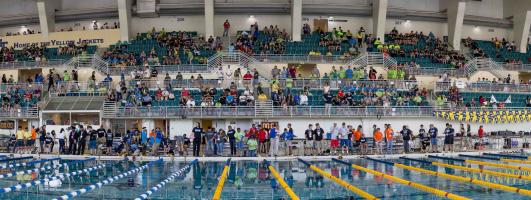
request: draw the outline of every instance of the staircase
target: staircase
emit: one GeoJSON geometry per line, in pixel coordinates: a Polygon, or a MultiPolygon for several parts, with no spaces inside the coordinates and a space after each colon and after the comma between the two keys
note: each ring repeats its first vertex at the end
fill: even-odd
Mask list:
{"type": "Polygon", "coordinates": [[[258,117],[272,117],[273,115],[273,102],[271,101],[267,101],[263,102],[259,101],[256,101],[255,106],[255,116],[258,117]]]}
{"type": "Polygon", "coordinates": [[[89,68],[89,67],[104,74],[105,74],[109,73],[109,69],[108,64],[107,62],[97,55],[93,54],[88,54],[90,55],[80,55],[73,57],[67,62],[63,64],[64,67],[71,70],[80,68],[84,67],[85,68],[89,68]]]}
{"type": "Polygon", "coordinates": [[[392,67],[397,65],[397,61],[393,58],[382,53],[376,52],[370,52],[368,53],[362,54],[348,62],[347,65],[352,66],[356,66],[377,65],[382,65],[386,68],[392,67]]]}
{"type": "Polygon", "coordinates": [[[474,58],[465,64],[465,72],[466,76],[470,77],[471,75],[477,71],[482,70],[488,71],[493,74],[493,75],[499,79],[503,79],[503,78],[507,77],[508,73],[506,72],[507,70],[501,65],[490,58],[474,58]]]}

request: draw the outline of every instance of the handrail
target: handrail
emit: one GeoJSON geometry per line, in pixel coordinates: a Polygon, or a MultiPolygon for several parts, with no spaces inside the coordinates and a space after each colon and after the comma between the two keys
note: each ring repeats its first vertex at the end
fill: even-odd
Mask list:
{"type": "Polygon", "coordinates": [[[332,180],[338,184],[358,195],[366,199],[377,200],[378,198],[373,195],[366,192],[356,187],[357,186],[352,185],[345,181],[329,173],[328,173],[314,165],[312,165],[305,161],[299,158],[297,160],[304,164],[309,168],[325,177],[326,177],[332,180]]]}
{"type": "MultiPolygon", "coordinates": [[[[519,93],[531,93],[531,84],[523,84],[501,83],[479,82],[475,82],[471,83],[465,83],[463,88],[458,89],[464,92],[498,92],[519,93]]],[[[456,85],[456,82],[444,81],[437,81],[436,84],[435,91],[448,91],[451,87],[456,85]]]]}
{"type": "MultiPolygon", "coordinates": [[[[462,109],[443,109],[431,106],[395,106],[391,107],[371,106],[362,107],[350,106],[332,106],[329,110],[324,106],[290,106],[286,107],[278,106],[274,106],[272,116],[281,117],[321,117],[362,116],[381,116],[385,117],[402,116],[420,117],[427,116],[433,116],[433,112],[442,111],[448,112],[452,111],[458,112],[462,109]]],[[[145,117],[180,118],[184,116],[189,117],[201,117],[205,116],[212,117],[232,117],[236,116],[243,117],[254,117],[256,112],[256,106],[224,106],[220,107],[212,106],[195,106],[191,107],[185,106],[156,106],[152,107],[119,107],[115,110],[117,118],[134,118],[145,117]]],[[[475,111],[497,111],[528,110],[529,108],[523,107],[507,108],[503,109],[485,108],[477,107],[479,108],[466,108],[466,111],[472,112],[475,111]]]]}
{"type": "Polygon", "coordinates": [[[505,185],[483,181],[477,179],[460,176],[448,174],[442,172],[438,172],[434,171],[397,163],[395,163],[378,159],[367,157],[366,159],[376,162],[378,162],[404,169],[405,169],[435,176],[442,177],[466,183],[470,183],[478,185],[495,189],[507,191],[525,195],[531,196],[531,190],[523,189],[505,185]]]}
{"type": "Polygon", "coordinates": [[[406,180],[374,170],[369,169],[364,167],[340,160],[336,159],[337,158],[332,158],[333,161],[350,166],[355,169],[378,176],[385,178],[398,183],[416,188],[439,196],[448,198],[454,200],[466,200],[470,198],[463,197],[452,193],[451,193],[431,187],[418,183],[411,181],[406,180]]]}
{"type": "Polygon", "coordinates": [[[230,167],[231,158],[229,158],[226,163],[223,170],[219,180],[218,183],[218,184],[212,198],[212,200],[220,200],[222,190],[230,167]]]}
{"type": "Polygon", "coordinates": [[[151,69],[156,69],[159,74],[170,73],[178,73],[176,72],[186,73],[211,72],[209,71],[213,69],[208,67],[208,65],[204,64],[181,64],[177,65],[160,65],[138,66],[110,66],[108,67],[109,73],[110,75],[114,75],[115,76],[119,75],[123,72],[126,76],[130,74],[132,71],[141,70],[145,70],[147,66],[151,69]]]}
{"type": "Polygon", "coordinates": [[[284,180],[276,170],[271,164],[269,161],[265,160],[264,161],[268,167],[269,171],[271,172],[274,177],[279,183],[286,192],[291,199],[294,200],[300,200],[300,198],[295,194],[291,188],[284,180]]]}

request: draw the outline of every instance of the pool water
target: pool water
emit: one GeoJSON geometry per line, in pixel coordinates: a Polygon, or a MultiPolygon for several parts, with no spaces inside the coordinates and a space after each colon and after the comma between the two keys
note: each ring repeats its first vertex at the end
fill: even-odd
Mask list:
{"type": "MultiPolygon", "coordinates": [[[[66,167],[25,175],[21,175],[0,179],[0,187],[5,188],[21,183],[87,168],[102,164],[107,165],[103,168],[84,174],[63,179],[60,185],[51,186],[44,184],[0,195],[0,199],[53,199],[116,175],[144,165],[149,162],[115,161],[92,161],[70,164],[66,167]]],[[[233,161],[230,165],[230,169],[221,195],[221,199],[289,199],[286,193],[274,179],[264,162],[258,161],[233,161]]],[[[491,189],[476,185],[419,173],[364,159],[348,160],[354,164],[462,196],[474,199],[531,199],[529,197],[514,193],[491,189]]],[[[226,162],[197,162],[182,174],[151,195],[149,199],[211,199],[226,162]]],[[[273,161],[272,164],[294,191],[302,199],[361,199],[360,197],[332,181],[307,168],[304,164],[298,161],[273,161]]],[[[445,199],[412,187],[392,182],[352,168],[346,165],[331,161],[316,161],[311,163],[326,171],[379,198],[386,199],[445,199]]],[[[188,164],[184,162],[158,162],[149,168],[89,192],[82,194],[75,198],[92,199],[134,199],[172,174],[188,164]]],[[[435,167],[417,162],[395,159],[386,161],[396,162],[445,173],[459,175],[516,187],[523,189],[531,189],[531,183],[523,180],[472,173],[441,167],[435,167]]],[[[433,159],[428,160],[477,168],[477,165],[433,159]]],[[[18,171],[46,166],[52,164],[50,162],[28,167],[18,167],[10,170],[18,171]]],[[[489,167],[482,168],[507,173],[516,173],[520,170],[512,170],[489,167]]],[[[54,164],[71,162],[67,160],[56,160],[54,164]]],[[[511,165],[524,166],[530,165],[510,163],[511,165]]],[[[496,161],[487,162],[502,163],[496,161]]],[[[529,175],[528,171],[523,175],[529,175]]],[[[9,172],[5,170],[0,173],[9,172]]]]}

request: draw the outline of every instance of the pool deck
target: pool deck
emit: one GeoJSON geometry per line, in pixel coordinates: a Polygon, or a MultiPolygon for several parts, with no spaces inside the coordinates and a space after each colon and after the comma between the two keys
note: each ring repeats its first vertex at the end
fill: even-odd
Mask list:
{"type": "MultiPolygon", "coordinates": [[[[101,156],[79,155],[66,155],[44,154],[20,154],[0,153],[2,155],[17,157],[32,156],[38,159],[58,158],[72,160],[77,160],[89,158],[96,158],[96,160],[122,160],[126,158],[130,160],[143,161],[152,161],[160,158],[166,161],[175,161],[177,162],[190,161],[196,158],[200,161],[209,161],[220,162],[225,161],[230,158],[234,161],[261,161],[265,159],[272,161],[292,161],[298,158],[310,161],[328,161],[333,158],[338,158],[338,156],[288,156],[268,157],[204,157],[162,156],[126,156],[128,157],[120,156],[101,156]]],[[[360,159],[364,157],[391,159],[396,159],[400,157],[405,156],[412,158],[420,158],[428,156],[426,155],[449,156],[457,156],[458,154],[475,155],[480,155],[483,153],[492,153],[521,152],[522,149],[510,149],[508,150],[491,150],[468,152],[435,153],[417,153],[403,154],[381,155],[351,155],[343,156],[343,159],[360,159]]],[[[531,151],[530,149],[523,149],[523,151],[527,153],[531,151]]]]}

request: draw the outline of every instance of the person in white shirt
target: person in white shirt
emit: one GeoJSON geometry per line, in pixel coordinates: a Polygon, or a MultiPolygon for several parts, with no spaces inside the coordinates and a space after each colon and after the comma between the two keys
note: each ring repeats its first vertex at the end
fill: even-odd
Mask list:
{"type": "Polygon", "coordinates": [[[188,108],[193,107],[195,107],[195,100],[194,102],[193,98],[189,98],[186,103],[186,105],[188,108]]]}
{"type": "Polygon", "coordinates": [[[65,152],[65,132],[66,132],[63,128],[58,132],[60,133],[56,134],[56,138],[54,139],[57,139],[59,143],[59,154],[64,154],[65,152]]]}
{"type": "Polygon", "coordinates": [[[337,127],[337,123],[334,123],[332,127],[330,128],[331,144],[331,149],[330,154],[332,155],[336,154],[337,150],[337,149],[339,146],[338,134],[339,132],[339,127],[337,127]]]}
{"type": "Polygon", "coordinates": [[[225,78],[224,80],[224,84],[228,87],[229,87],[231,82],[232,82],[233,76],[233,72],[230,67],[230,65],[228,65],[227,68],[228,69],[224,71],[225,78]]]}
{"type": "Polygon", "coordinates": [[[308,103],[308,97],[306,93],[307,92],[305,92],[301,94],[300,97],[300,103],[301,107],[302,105],[306,105],[307,107],[308,103]]]}
{"type": "Polygon", "coordinates": [[[348,155],[348,130],[346,125],[344,121],[341,128],[339,128],[339,133],[340,143],[342,154],[345,154],[345,151],[348,155]]]}

